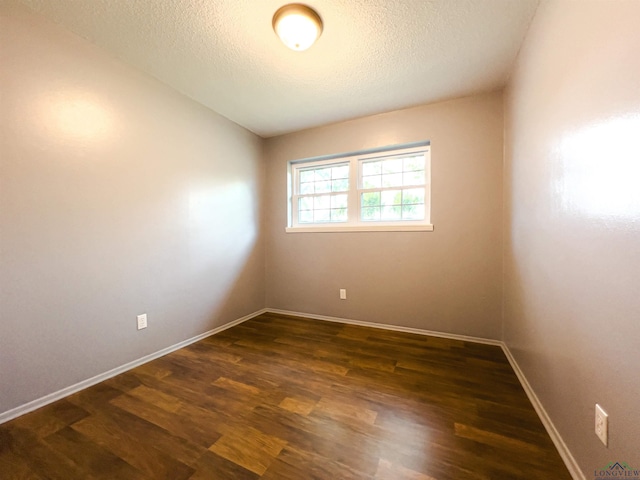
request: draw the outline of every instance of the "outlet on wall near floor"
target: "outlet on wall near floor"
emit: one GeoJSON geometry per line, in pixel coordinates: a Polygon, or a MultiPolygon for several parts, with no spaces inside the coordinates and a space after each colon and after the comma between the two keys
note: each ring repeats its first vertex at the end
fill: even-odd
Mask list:
{"type": "Polygon", "coordinates": [[[347,298],[346,289],[339,289],[340,299],[345,300],[347,298]]]}
{"type": "Polygon", "coordinates": [[[608,415],[600,405],[596,403],[595,408],[595,433],[606,447],[608,444],[608,415]]]}
{"type": "Polygon", "coordinates": [[[147,314],[142,314],[137,316],[137,329],[140,330],[146,328],[147,328],[147,314]]]}

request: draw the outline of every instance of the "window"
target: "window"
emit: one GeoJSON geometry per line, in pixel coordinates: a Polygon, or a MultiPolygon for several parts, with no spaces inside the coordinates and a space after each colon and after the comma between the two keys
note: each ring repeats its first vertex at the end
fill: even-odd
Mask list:
{"type": "Polygon", "coordinates": [[[290,218],[288,232],[406,230],[433,230],[430,220],[430,147],[426,143],[422,146],[348,155],[326,159],[292,162],[290,170],[290,218]]]}

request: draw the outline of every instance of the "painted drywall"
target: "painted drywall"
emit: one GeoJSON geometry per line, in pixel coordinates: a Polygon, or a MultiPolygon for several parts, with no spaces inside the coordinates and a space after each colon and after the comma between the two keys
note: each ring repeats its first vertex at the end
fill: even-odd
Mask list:
{"type": "Polygon", "coordinates": [[[545,2],[540,7],[521,52],[506,94],[505,135],[505,312],[504,339],[587,479],[613,461],[624,462],[640,470],[640,228],[640,148],[637,137],[640,131],[640,1],[615,1],[545,2]],[[609,414],[609,445],[607,449],[594,434],[594,404],[600,403],[609,414]]]}
{"type": "Polygon", "coordinates": [[[503,114],[502,93],[496,92],[383,114],[267,139],[265,146],[266,167],[265,238],[266,244],[267,306],[272,308],[496,339],[501,335],[501,250],[503,114]],[[287,174],[289,161],[332,154],[357,151],[424,140],[431,141],[432,185],[432,232],[284,233],[287,222],[287,174]],[[347,300],[339,300],[339,288],[347,289],[347,300]]]}
{"type": "Polygon", "coordinates": [[[133,69],[52,23],[16,8],[0,8],[0,92],[0,262],[0,413],[104,372],[263,308],[264,304],[264,253],[259,236],[262,175],[262,139],[133,69]],[[148,313],[148,329],[136,331],[136,314],[148,313]]]}
{"type": "Polygon", "coordinates": [[[319,13],[325,26],[319,41],[303,54],[289,50],[274,33],[271,20],[276,10],[287,2],[278,0],[15,0],[25,4],[157,78],[194,99],[262,136],[272,136],[328,123],[498,88],[505,82],[539,0],[316,0],[309,2],[319,13]]]}

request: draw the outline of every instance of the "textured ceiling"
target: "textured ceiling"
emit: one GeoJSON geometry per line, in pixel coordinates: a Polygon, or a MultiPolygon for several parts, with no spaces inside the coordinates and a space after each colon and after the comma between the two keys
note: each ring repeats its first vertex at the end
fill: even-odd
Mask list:
{"type": "Polygon", "coordinates": [[[292,52],[282,45],[271,28],[272,14],[287,0],[18,0],[53,20],[224,116],[258,134],[266,137],[343,120],[500,88],[504,85],[539,0],[311,0],[306,3],[316,9],[324,21],[324,31],[318,42],[306,52],[292,52]]]}

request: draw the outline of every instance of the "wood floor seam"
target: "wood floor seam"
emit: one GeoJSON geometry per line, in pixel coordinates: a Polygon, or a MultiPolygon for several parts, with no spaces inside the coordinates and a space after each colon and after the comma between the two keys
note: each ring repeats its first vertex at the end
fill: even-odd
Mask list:
{"type": "Polygon", "coordinates": [[[500,346],[291,316],[267,312],[1,425],[0,430],[0,479],[125,479],[302,480],[501,480],[572,479],[500,346]]]}

